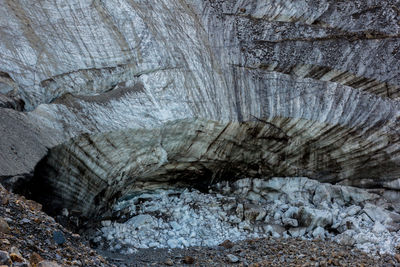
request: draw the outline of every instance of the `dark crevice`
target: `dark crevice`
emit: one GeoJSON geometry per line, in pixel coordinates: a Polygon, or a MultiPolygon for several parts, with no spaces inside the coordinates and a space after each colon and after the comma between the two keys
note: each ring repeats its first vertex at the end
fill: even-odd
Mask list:
{"type": "Polygon", "coordinates": [[[4,72],[1,72],[0,70],[0,78],[2,78],[11,79],[12,81],[12,79],[10,75],[8,73],[4,72]]]}

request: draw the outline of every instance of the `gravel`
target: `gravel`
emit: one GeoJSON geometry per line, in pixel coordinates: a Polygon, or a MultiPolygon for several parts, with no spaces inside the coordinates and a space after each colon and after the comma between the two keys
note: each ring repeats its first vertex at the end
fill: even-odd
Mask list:
{"type": "Polygon", "coordinates": [[[51,217],[41,211],[41,205],[35,202],[9,192],[0,185],[0,265],[5,263],[8,264],[10,258],[14,261],[13,266],[39,266],[113,266],[95,251],[85,244],[85,240],[80,236],[71,232],[59,224],[51,217]]]}
{"type": "Polygon", "coordinates": [[[128,255],[115,253],[108,251],[100,251],[109,261],[114,263],[119,266],[135,266],[139,267],[150,266],[202,266],[206,267],[217,266],[249,266],[253,267],[268,266],[380,266],[400,266],[400,261],[396,260],[396,256],[386,255],[374,258],[366,253],[348,246],[343,246],[331,241],[315,240],[305,240],[296,238],[284,239],[276,239],[272,237],[268,238],[254,239],[235,242],[233,247],[229,248],[224,248],[223,246],[211,247],[192,247],[184,249],[139,249],[136,253],[128,255]],[[194,260],[192,264],[184,264],[185,256],[190,256],[194,260]],[[232,264],[229,254],[236,256],[240,260],[232,264]]]}

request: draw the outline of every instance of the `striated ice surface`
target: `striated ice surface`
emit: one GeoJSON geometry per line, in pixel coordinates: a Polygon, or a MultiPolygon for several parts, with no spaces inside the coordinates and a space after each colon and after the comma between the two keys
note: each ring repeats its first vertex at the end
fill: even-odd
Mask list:
{"type": "Polygon", "coordinates": [[[251,179],[242,179],[232,183],[224,182],[213,186],[207,194],[194,189],[183,189],[155,190],[151,192],[136,195],[130,199],[116,203],[115,210],[122,221],[125,216],[124,222],[102,221],[102,227],[93,241],[100,246],[106,246],[109,250],[132,254],[138,248],[183,248],[193,246],[216,246],[228,239],[232,241],[262,237],[286,238],[297,237],[311,239],[315,238],[332,240],[340,244],[355,247],[372,254],[394,253],[396,246],[400,245],[400,228],[397,220],[400,216],[395,213],[385,204],[375,205],[378,196],[363,190],[346,186],[324,184],[302,177],[293,178],[251,179]]]}

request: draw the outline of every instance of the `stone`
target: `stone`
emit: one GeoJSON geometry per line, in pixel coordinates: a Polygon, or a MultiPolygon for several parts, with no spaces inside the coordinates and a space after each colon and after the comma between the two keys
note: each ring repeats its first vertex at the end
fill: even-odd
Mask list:
{"type": "Polygon", "coordinates": [[[24,219],[20,220],[20,224],[24,224],[29,223],[32,221],[27,218],[22,218],[24,219]]]}
{"type": "Polygon", "coordinates": [[[173,266],[174,265],[174,261],[173,263],[172,259],[168,259],[163,263],[168,266],[173,266]]]}
{"type": "Polygon", "coordinates": [[[10,228],[7,222],[4,218],[0,217],[0,232],[3,233],[10,233],[10,228]]]}
{"type": "Polygon", "coordinates": [[[171,248],[177,248],[179,245],[179,241],[175,239],[169,239],[167,242],[168,246],[171,248]]]}
{"type": "Polygon", "coordinates": [[[232,254],[227,254],[226,256],[229,262],[231,263],[235,263],[239,262],[239,258],[236,256],[232,254]]]}
{"type": "Polygon", "coordinates": [[[70,263],[74,266],[82,266],[82,262],[78,260],[74,260],[70,263]]]}
{"type": "Polygon", "coordinates": [[[242,205],[241,203],[237,205],[236,212],[237,216],[239,219],[243,219],[244,214],[244,210],[243,203],[242,205]]]}
{"type": "Polygon", "coordinates": [[[354,230],[357,232],[359,232],[359,225],[357,219],[353,217],[346,217],[344,220],[340,221],[339,226],[335,228],[341,233],[342,233],[348,230],[354,230]]]}
{"type": "Polygon", "coordinates": [[[13,254],[15,254],[22,258],[22,255],[17,247],[13,246],[10,248],[10,253],[13,254]]]}
{"type": "Polygon", "coordinates": [[[129,224],[135,225],[135,226],[140,228],[141,227],[152,222],[153,221],[153,217],[149,215],[145,214],[147,215],[140,215],[132,217],[129,221],[129,224]]]}
{"type": "Polygon", "coordinates": [[[362,212],[363,212],[368,215],[369,218],[375,222],[377,221],[381,223],[386,223],[390,218],[389,213],[386,211],[381,207],[379,207],[370,203],[367,203],[363,209],[362,212]]]}
{"type": "Polygon", "coordinates": [[[252,221],[258,221],[262,220],[265,216],[266,215],[266,211],[260,206],[256,205],[247,205],[245,208],[244,212],[244,216],[245,220],[252,221]]]}
{"type": "Polygon", "coordinates": [[[297,227],[298,225],[298,221],[296,219],[284,217],[283,219],[282,217],[282,222],[284,226],[293,227],[297,227]]]}
{"type": "Polygon", "coordinates": [[[69,212],[67,208],[63,208],[61,212],[61,215],[67,217],[69,216],[69,212]]]}
{"type": "Polygon", "coordinates": [[[104,220],[106,221],[102,221],[101,224],[103,226],[111,226],[111,221],[109,220],[104,220]]]}
{"type": "Polygon", "coordinates": [[[313,230],[312,235],[315,238],[324,239],[325,237],[325,232],[324,228],[323,228],[320,226],[317,227],[313,230]]]}
{"type": "Polygon", "coordinates": [[[336,236],[335,236],[334,240],[338,243],[342,245],[346,245],[350,246],[354,245],[356,241],[356,240],[352,237],[356,235],[356,232],[353,230],[348,230],[344,232],[336,236]]]}
{"type": "Polygon", "coordinates": [[[281,234],[276,231],[275,230],[271,225],[264,225],[263,228],[265,233],[270,234],[272,237],[277,238],[281,237],[281,234]]]}
{"type": "Polygon", "coordinates": [[[25,260],[20,254],[12,253],[11,252],[10,257],[13,262],[25,262],[25,260]]]}
{"type": "Polygon", "coordinates": [[[264,200],[262,196],[261,195],[251,191],[249,192],[248,193],[246,197],[248,199],[254,203],[258,203],[263,201],[264,200]]]}
{"type": "Polygon", "coordinates": [[[293,207],[289,207],[283,214],[281,219],[284,226],[292,227],[296,227],[298,226],[298,222],[296,218],[298,217],[299,208],[295,207],[291,206],[293,207]]]}
{"type": "Polygon", "coordinates": [[[295,238],[304,236],[306,232],[306,227],[298,227],[294,228],[290,228],[288,231],[288,232],[290,235],[290,236],[295,238]]]}
{"type": "Polygon", "coordinates": [[[7,239],[1,239],[0,242],[5,245],[10,245],[11,244],[9,240],[7,239]]]}
{"type": "Polygon", "coordinates": [[[233,247],[234,245],[234,243],[229,240],[225,240],[225,241],[218,245],[224,247],[225,249],[229,249],[233,247]]]}
{"type": "Polygon", "coordinates": [[[376,221],[373,227],[372,232],[376,233],[377,234],[383,233],[383,232],[387,231],[386,227],[383,225],[378,221],[376,221]]]}
{"type": "Polygon", "coordinates": [[[398,263],[400,263],[400,254],[397,254],[397,252],[394,256],[398,263]]]}
{"type": "Polygon", "coordinates": [[[396,232],[400,230],[400,223],[388,222],[385,226],[387,230],[392,232],[396,232]]]}
{"type": "Polygon", "coordinates": [[[193,257],[189,256],[185,256],[183,260],[183,263],[186,264],[192,264],[196,261],[195,260],[193,257]]]}
{"type": "Polygon", "coordinates": [[[283,217],[288,218],[296,218],[298,214],[299,210],[299,208],[297,207],[292,206],[290,207],[284,212],[283,217]]]}
{"type": "Polygon", "coordinates": [[[63,232],[59,231],[54,231],[53,234],[53,241],[58,245],[63,245],[66,241],[65,237],[64,236],[63,232]]]}
{"type": "Polygon", "coordinates": [[[357,214],[361,209],[361,207],[356,205],[353,205],[349,207],[346,210],[347,217],[348,216],[353,216],[357,214]]]}
{"type": "Polygon", "coordinates": [[[9,265],[13,264],[12,263],[10,256],[8,253],[8,252],[0,250],[0,264],[9,265]]]}
{"type": "Polygon", "coordinates": [[[319,226],[322,227],[328,226],[332,224],[333,220],[332,215],[329,211],[316,209],[309,207],[301,207],[299,210],[299,219],[300,225],[305,226],[309,229],[312,230],[319,226]]]}
{"type": "Polygon", "coordinates": [[[39,262],[43,261],[43,259],[38,253],[34,252],[30,255],[30,256],[29,260],[31,265],[34,266],[36,266],[39,262]]]}
{"type": "Polygon", "coordinates": [[[7,206],[7,205],[9,201],[9,196],[8,195],[4,195],[3,197],[2,195],[1,202],[1,203],[3,206],[7,206]]]}

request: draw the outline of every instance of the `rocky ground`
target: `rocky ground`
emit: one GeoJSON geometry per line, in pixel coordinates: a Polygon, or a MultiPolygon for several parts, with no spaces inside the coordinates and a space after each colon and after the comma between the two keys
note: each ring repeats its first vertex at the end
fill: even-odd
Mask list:
{"type": "Polygon", "coordinates": [[[39,266],[43,267],[66,266],[112,266],[103,259],[103,257],[83,243],[84,239],[80,236],[71,232],[60,225],[51,217],[41,211],[41,205],[33,201],[27,200],[23,197],[8,192],[5,188],[0,185],[0,265],[13,266],[39,266]]]}
{"type": "Polygon", "coordinates": [[[206,247],[174,248],[176,249],[161,248],[138,249],[136,253],[130,254],[122,254],[99,250],[95,251],[85,244],[85,238],[71,232],[60,225],[51,217],[41,211],[41,205],[9,192],[0,185],[0,265],[13,266],[114,266],[254,266],[391,266],[400,266],[400,258],[399,254],[391,255],[382,255],[371,257],[365,253],[353,248],[328,241],[316,240],[303,240],[294,238],[282,239],[272,237],[239,241],[235,242],[226,241],[218,246],[206,247]]]}
{"type": "Polygon", "coordinates": [[[256,239],[236,242],[225,241],[220,246],[207,248],[201,247],[193,247],[186,249],[141,249],[137,253],[130,255],[126,255],[107,252],[103,252],[106,257],[112,262],[119,266],[202,266],[206,267],[211,266],[247,266],[251,267],[272,266],[385,266],[400,266],[400,256],[384,256],[373,258],[363,252],[344,246],[339,245],[333,242],[318,240],[282,239],[271,238],[256,239]]]}

